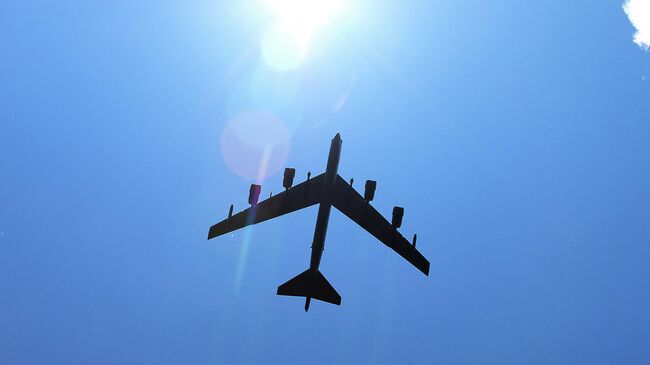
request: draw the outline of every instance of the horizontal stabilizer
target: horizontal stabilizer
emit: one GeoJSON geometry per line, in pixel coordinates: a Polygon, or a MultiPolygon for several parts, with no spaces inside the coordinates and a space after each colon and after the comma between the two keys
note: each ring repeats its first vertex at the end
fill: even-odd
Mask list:
{"type": "Polygon", "coordinates": [[[279,295],[294,296],[305,297],[308,295],[307,288],[308,283],[309,269],[307,270],[288,281],[278,287],[277,294],[279,295]]]}
{"type": "Polygon", "coordinates": [[[280,295],[305,297],[312,298],[333,304],[340,305],[341,301],[341,297],[326,279],[319,270],[311,273],[309,269],[302,273],[278,287],[277,294],[280,295]]]}

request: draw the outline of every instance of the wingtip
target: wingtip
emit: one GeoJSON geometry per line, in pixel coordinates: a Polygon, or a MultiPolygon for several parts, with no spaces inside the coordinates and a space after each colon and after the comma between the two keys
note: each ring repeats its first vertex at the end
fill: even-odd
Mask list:
{"type": "Polygon", "coordinates": [[[430,268],[430,264],[428,261],[424,269],[424,270],[421,271],[427,276],[429,276],[430,268]]]}
{"type": "Polygon", "coordinates": [[[213,227],[210,227],[207,238],[209,240],[216,237],[220,235],[215,229],[215,226],[211,226],[213,227]]]}

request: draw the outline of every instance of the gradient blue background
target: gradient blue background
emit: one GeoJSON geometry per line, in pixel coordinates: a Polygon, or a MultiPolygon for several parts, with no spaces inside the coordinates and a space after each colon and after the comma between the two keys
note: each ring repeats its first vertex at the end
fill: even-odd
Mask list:
{"type": "MultiPolygon", "coordinates": [[[[353,19],[325,29],[299,73],[310,85],[300,91],[301,124],[293,134],[287,165],[296,167],[298,179],[323,170],[330,139],[339,131],[344,139],[340,175],[379,181],[375,206],[387,215],[394,204],[405,206],[404,234],[418,233],[418,247],[431,261],[431,277],[425,277],[338,212],[332,214],[321,270],[344,299],[341,307],[315,302],[307,314],[300,299],[275,296],[277,286],[307,268],[316,207],[208,242],[207,227],[226,216],[228,204],[244,207],[250,181],[231,172],[220,152],[220,136],[229,119],[227,101],[235,85],[260,63],[256,44],[269,21],[253,2],[159,1],[66,2],[2,0],[0,12],[0,364],[102,364],[425,363],[448,364],[649,364],[650,352],[650,55],[632,43],[633,29],[617,1],[356,1],[353,19]],[[347,89],[347,102],[338,111],[334,106],[347,89]]],[[[281,173],[264,180],[264,192],[281,189],[281,173]]]]}

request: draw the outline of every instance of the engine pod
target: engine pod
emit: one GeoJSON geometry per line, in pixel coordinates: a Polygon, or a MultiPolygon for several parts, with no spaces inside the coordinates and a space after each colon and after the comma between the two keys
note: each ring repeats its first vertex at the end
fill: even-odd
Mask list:
{"type": "Polygon", "coordinates": [[[258,203],[260,192],[261,194],[261,185],[253,184],[251,184],[248,201],[250,205],[255,205],[258,203]]]}
{"type": "Polygon", "coordinates": [[[376,181],[371,180],[367,180],[365,186],[364,195],[364,199],[369,202],[373,200],[375,195],[375,192],[377,184],[376,181]]]}
{"type": "Polygon", "coordinates": [[[295,169],[293,168],[285,168],[284,173],[283,186],[285,189],[289,189],[292,187],[294,178],[295,176],[295,169]]]}
{"type": "Polygon", "coordinates": [[[393,208],[392,215],[392,226],[396,228],[400,228],[401,226],[404,213],[404,208],[402,207],[396,206],[393,208]]]}

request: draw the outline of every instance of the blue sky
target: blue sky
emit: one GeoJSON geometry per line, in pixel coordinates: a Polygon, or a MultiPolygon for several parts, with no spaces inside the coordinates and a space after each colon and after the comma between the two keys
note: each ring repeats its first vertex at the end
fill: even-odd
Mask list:
{"type": "Polygon", "coordinates": [[[299,60],[281,70],[269,63],[259,43],[277,19],[258,1],[171,1],[55,2],[4,0],[0,8],[0,364],[227,364],[232,363],[645,364],[650,363],[650,167],[650,59],[619,1],[526,2],[516,1],[347,1],[347,7],[314,33],[299,60]],[[321,270],[343,298],[341,307],[315,302],[307,314],[300,299],[275,296],[277,286],[308,268],[316,207],[207,242],[208,226],[226,217],[229,204],[244,208],[250,182],[261,181],[264,194],[281,189],[283,166],[296,167],[298,181],[324,169],[330,139],[339,131],[344,141],[339,173],[346,178],[378,180],[375,207],[388,216],[393,205],[406,207],[402,233],[418,235],[418,247],[431,262],[431,276],[425,277],[338,212],[332,214],[321,270]],[[262,169],[260,146],[272,146],[262,169]]]}

